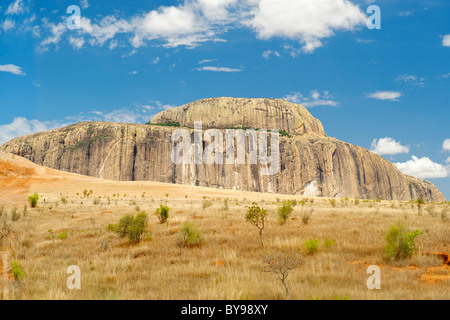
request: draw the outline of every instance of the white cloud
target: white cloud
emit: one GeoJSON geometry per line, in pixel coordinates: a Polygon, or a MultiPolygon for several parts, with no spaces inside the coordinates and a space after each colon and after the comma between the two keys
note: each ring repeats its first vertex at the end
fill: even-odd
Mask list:
{"type": "Polygon", "coordinates": [[[9,65],[0,65],[0,72],[8,72],[16,75],[20,75],[24,76],[27,74],[23,72],[21,67],[11,64],[7,64],[9,65]]]}
{"type": "Polygon", "coordinates": [[[81,0],[80,3],[80,5],[82,9],[86,9],[90,7],[90,4],[88,0],[81,0]]]}
{"type": "Polygon", "coordinates": [[[320,106],[330,106],[335,107],[339,105],[339,102],[335,101],[333,97],[329,93],[328,91],[324,91],[321,93],[317,90],[312,90],[309,97],[304,95],[299,92],[292,92],[284,97],[283,99],[293,103],[300,104],[307,108],[310,108],[320,106]]]}
{"type": "Polygon", "coordinates": [[[137,75],[138,73],[139,72],[135,70],[128,73],[130,75],[137,75]]]}
{"type": "Polygon", "coordinates": [[[410,149],[410,147],[401,145],[401,143],[389,137],[385,137],[387,138],[382,138],[378,140],[376,139],[373,140],[371,146],[371,151],[377,154],[382,155],[393,155],[405,153],[409,153],[410,149]]]}
{"type": "Polygon", "coordinates": [[[449,151],[450,153],[450,139],[446,139],[443,143],[443,146],[442,147],[444,151],[449,151]]]}
{"type": "Polygon", "coordinates": [[[398,169],[405,174],[424,179],[435,178],[444,178],[450,176],[450,166],[445,166],[441,164],[435,163],[427,157],[424,157],[420,159],[416,156],[412,156],[412,159],[403,163],[395,163],[398,169]]]}
{"type": "Polygon", "coordinates": [[[217,59],[204,59],[200,61],[197,63],[200,64],[210,63],[219,60],[217,59]]]}
{"type": "Polygon", "coordinates": [[[423,86],[425,83],[425,78],[417,76],[418,75],[411,75],[405,74],[397,77],[396,82],[420,86],[423,86]]]}
{"type": "Polygon", "coordinates": [[[160,62],[160,58],[159,57],[155,58],[152,62],[152,64],[158,64],[160,62]]]}
{"type": "Polygon", "coordinates": [[[450,158],[449,156],[446,160],[446,163],[450,164],[450,158]]]}
{"type": "Polygon", "coordinates": [[[15,0],[14,2],[9,5],[5,13],[5,14],[10,15],[18,15],[27,11],[27,8],[26,8],[23,0],[15,0]]]}
{"type": "MultiPolygon", "coordinates": [[[[279,37],[299,42],[303,48],[290,50],[292,55],[296,55],[301,52],[312,52],[317,48],[323,46],[323,39],[333,36],[335,31],[351,31],[365,24],[365,15],[357,6],[346,0],[184,0],[175,6],[162,6],[157,9],[139,13],[126,18],[120,18],[116,15],[111,15],[90,19],[82,15],[81,20],[81,29],[71,32],[72,36],[78,38],[89,35],[90,39],[85,39],[91,46],[103,46],[106,41],[110,41],[110,49],[117,48],[116,36],[123,35],[128,40],[130,45],[135,48],[145,47],[150,44],[171,48],[182,46],[193,48],[206,42],[225,42],[221,37],[230,29],[243,28],[250,28],[255,31],[259,39],[269,39],[273,37],[279,37]]],[[[61,39],[61,35],[67,30],[57,23],[52,24],[47,21],[43,24],[49,34],[42,43],[40,49],[44,52],[49,44],[57,44],[61,39]]],[[[85,6],[84,0],[79,4],[85,6]]],[[[271,53],[277,55],[276,51],[271,53]]]]}
{"type": "Polygon", "coordinates": [[[12,123],[8,124],[0,125],[0,145],[1,145],[17,137],[34,133],[42,131],[50,130],[59,127],[64,126],[64,124],[52,121],[46,122],[42,122],[38,120],[29,120],[25,118],[21,117],[15,117],[12,123]]]}
{"type": "Polygon", "coordinates": [[[14,28],[15,24],[15,21],[8,19],[7,19],[0,25],[2,29],[6,32],[14,28]]]}
{"type": "Polygon", "coordinates": [[[74,48],[78,50],[82,48],[85,42],[86,41],[82,38],[79,38],[69,37],[69,42],[74,48]]]}
{"type": "Polygon", "coordinates": [[[61,40],[62,38],[63,33],[65,32],[67,28],[65,23],[61,22],[57,24],[50,23],[47,18],[43,18],[42,20],[43,22],[43,26],[51,32],[51,36],[44,40],[40,43],[39,50],[42,51],[48,50],[48,45],[53,44],[57,45],[61,40]]]}
{"type": "Polygon", "coordinates": [[[275,37],[285,38],[298,41],[302,46],[303,53],[310,53],[323,45],[322,40],[333,36],[335,31],[345,30],[346,31],[353,30],[366,24],[366,16],[360,9],[360,8],[349,1],[341,0],[254,0],[251,2],[256,3],[256,7],[253,11],[253,16],[245,23],[249,26],[256,32],[258,37],[266,40],[275,37]]]}
{"type": "Polygon", "coordinates": [[[450,34],[448,35],[443,36],[442,45],[445,47],[450,47],[450,34]]]}
{"type": "Polygon", "coordinates": [[[398,99],[403,95],[399,92],[391,91],[377,91],[377,92],[370,94],[366,95],[370,98],[381,100],[399,101],[398,99]]]}
{"type": "Polygon", "coordinates": [[[281,57],[281,56],[277,51],[267,50],[265,51],[264,51],[262,55],[264,59],[269,59],[271,55],[275,55],[277,57],[281,57]]]}
{"type": "Polygon", "coordinates": [[[236,72],[241,72],[244,70],[236,68],[220,67],[208,66],[203,67],[196,70],[200,71],[204,71],[221,72],[233,73],[236,72]]]}

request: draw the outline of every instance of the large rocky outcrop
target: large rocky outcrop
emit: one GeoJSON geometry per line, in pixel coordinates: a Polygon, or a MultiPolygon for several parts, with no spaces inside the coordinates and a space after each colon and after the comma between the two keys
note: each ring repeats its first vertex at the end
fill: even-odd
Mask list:
{"type": "Polygon", "coordinates": [[[409,200],[421,197],[427,200],[444,201],[444,197],[436,187],[429,182],[402,174],[395,166],[383,158],[365,149],[326,136],[322,126],[304,107],[281,100],[217,98],[203,100],[160,113],[151,120],[154,124],[178,122],[193,134],[193,121],[202,121],[205,128],[249,127],[253,128],[279,129],[291,133],[290,137],[280,137],[280,171],[274,176],[263,176],[260,171],[261,165],[190,164],[174,165],[171,159],[173,144],[171,140],[172,134],[177,128],[155,125],[122,124],[118,123],[84,122],[64,128],[17,138],[3,145],[0,150],[19,155],[40,165],[64,171],[119,181],[154,181],[251,191],[314,196],[339,197],[398,200],[409,200]]]}

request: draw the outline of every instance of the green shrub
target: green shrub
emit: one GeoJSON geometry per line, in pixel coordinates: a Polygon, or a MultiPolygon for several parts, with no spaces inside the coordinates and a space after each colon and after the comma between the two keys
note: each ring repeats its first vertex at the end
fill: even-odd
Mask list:
{"type": "Polygon", "coordinates": [[[320,244],[320,240],[315,239],[311,239],[304,242],[304,246],[307,251],[307,253],[311,255],[315,253],[319,250],[320,244]]]}
{"type": "Polygon", "coordinates": [[[169,210],[170,210],[168,206],[161,204],[160,203],[160,208],[157,209],[155,214],[157,215],[158,219],[159,219],[161,224],[162,224],[166,223],[169,217],[169,210]]]}
{"type": "Polygon", "coordinates": [[[68,238],[68,232],[66,231],[61,232],[63,233],[58,234],[56,238],[59,240],[64,240],[68,238]]]}
{"type": "Polygon", "coordinates": [[[39,195],[36,193],[34,193],[34,194],[28,197],[28,201],[29,201],[31,207],[34,208],[36,207],[39,199],[39,195]]]}
{"type": "Polygon", "coordinates": [[[116,224],[109,224],[106,229],[106,231],[111,232],[116,232],[118,227],[118,225],[116,224]]]}
{"type": "Polygon", "coordinates": [[[323,246],[326,248],[331,249],[335,246],[335,241],[332,239],[327,238],[324,242],[323,246]]]}
{"type": "Polygon", "coordinates": [[[259,230],[261,243],[263,247],[264,245],[263,237],[262,233],[265,227],[265,225],[268,215],[267,211],[265,209],[261,208],[254,202],[251,207],[246,206],[247,212],[246,217],[245,215],[245,220],[250,223],[257,227],[259,230]]]}
{"type": "Polygon", "coordinates": [[[403,225],[399,221],[396,225],[391,225],[390,229],[387,231],[386,236],[387,245],[384,248],[385,255],[386,259],[392,262],[398,260],[410,257],[416,252],[415,239],[416,237],[423,234],[423,232],[417,229],[413,232],[409,233],[403,225]]]}
{"type": "Polygon", "coordinates": [[[192,223],[187,221],[183,223],[178,232],[177,243],[177,244],[180,248],[183,247],[193,247],[201,245],[204,241],[204,236],[202,232],[193,224],[192,223]]]}
{"type": "Polygon", "coordinates": [[[67,198],[63,197],[61,197],[61,201],[63,204],[67,204],[68,202],[67,198]]]}
{"type": "Polygon", "coordinates": [[[140,242],[142,235],[148,231],[148,216],[145,212],[141,212],[135,217],[132,215],[128,215],[124,217],[120,220],[116,230],[116,232],[122,238],[128,237],[129,242],[133,243],[140,242]]]}
{"type": "Polygon", "coordinates": [[[291,215],[293,211],[294,210],[292,205],[291,202],[286,200],[287,201],[283,201],[281,206],[278,207],[278,213],[279,219],[278,219],[281,224],[285,224],[291,215]]]}
{"type": "Polygon", "coordinates": [[[17,281],[21,281],[25,277],[25,273],[19,261],[17,260],[15,260],[11,265],[12,270],[12,274],[15,280],[17,281]]]}

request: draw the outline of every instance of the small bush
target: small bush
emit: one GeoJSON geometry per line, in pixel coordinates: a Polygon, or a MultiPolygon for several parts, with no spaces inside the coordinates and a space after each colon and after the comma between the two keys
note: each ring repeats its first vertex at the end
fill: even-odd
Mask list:
{"type": "Polygon", "coordinates": [[[190,222],[184,222],[183,224],[178,231],[177,244],[180,248],[183,247],[193,247],[201,245],[204,241],[204,237],[203,233],[199,230],[198,230],[196,226],[190,222]]]}
{"type": "Polygon", "coordinates": [[[421,215],[422,215],[422,208],[425,203],[424,199],[423,198],[419,198],[416,202],[418,210],[418,214],[421,215]]]}
{"type": "Polygon", "coordinates": [[[418,229],[411,233],[409,233],[403,225],[399,221],[396,225],[392,225],[386,234],[386,238],[387,244],[384,248],[385,256],[386,259],[392,262],[393,261],[399,260],[411,257],[416,251],[415,240],[416,237],[424,233],[418,229]]]}
{"type": "Polygon", "coordinates": [[[330,199],[329,201],[331,206],[334,208],[336,208],[336,199],[330,199]]]}
{"type": "Polygon", "coordinates": [[[20,215],[18,211],[18,209],[19,208],[15,207],[11,210],[11,220],[14,222],[20,219],[20,215]]]}
{"type": "Polygon", "coordinates": [[[15,260],[11,265],[12,270],[12,274],[15,280],[17,281],[21,281],[25,277],[25,273],[19,261],[17,260],[15,260]]]}
{"type": "Polygon", "coordinates": [[[315,253],[319,250],[320,244],[320,240],[315,239],[311,239],[304,242],[304,246],[307,251],[307,253],[311,255],[315,253]]]}
{"type": "Polygon", "coordinates": [[[208,198],[204,198],[202,205],[203,210],[207,209],[208,208],[213,206],[213,205],[212,201],[207,199],[208,198]]]}
{"type": "Polygon", "coordinates": [[[145,212],[141,212],[135,217],[131,215],[127,215],[120,220],[116,230],[116,232],[122,238],[128,237],[129,242],[133,243],[140,242],[142,235],[148,231],[148,217],[145,212]]]}
{"type": "Polygon", "coordinates": [[[36,207],[39,199],[39,195],[37,193],[33,193],[35,194],[29,196],[28,199],[29,202],[31,207],[34,208],[36,207]]]}
{"type": "Polygon", "coordinates": [[[314,211],[314,209],[310,209],[310,210],[304,213],[302,217],[302,220],[303,224],[307,225],[309,222],[312,216],[312,214],[314,211]]]}
{"type": "Polygon", "coordinates": [[[168,206],[162,204],[161,203],[160,208],[157,209],[155,213],[160,221],[161,225],[162,224],[166,223],[169,217],[169,210],[170,210],[168,206]]]}
{"type": "Polygon", "coordinates": [[[291,215],[294,209],[290,201],[283,201],[282,205],[278,207],[278,214],[279,218],[278,219],[280,223],[281,224],[285,224],[291,215]]]}
{"type": "Polygon", "coordinates": [[[65,206],[68,202],[67,198],[63,197],[61,197],[61,201],[65,206]]]}
{"type": "Polygon", "coordinates": [[[335,241],[332,239],[327,238],[324,242],[323,246],[328,249],[332,249],[335,245],[335,241]]]}
{"type": "Polygon", "coordinates": [[[58,234],[56,238],[59,240],[64,240],[68,238],[68,232],[66,231],[61,232],[63,233],[58,234]]]}

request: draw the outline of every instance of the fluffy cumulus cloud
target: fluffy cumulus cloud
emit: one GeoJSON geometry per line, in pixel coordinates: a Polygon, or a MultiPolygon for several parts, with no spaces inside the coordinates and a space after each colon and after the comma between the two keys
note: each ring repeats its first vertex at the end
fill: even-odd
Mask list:
{"type": "Polygon", "coordinates": [[[11,3],[8,7],[5,12],[6,15],[18,15],[23,13],[27,11],[27,9],[25,5],[24,0],[15,0],[15,1],[11,3]]]}
{"type": "Polygon", "coordinates": [[[269,39],[275,37],[297,40],[302,46],[303,53],[311,53],[316,49],[324,45],[323,40],[334,35],[336,31],[345,30],[345,31],[354,30],[362,25],[366,24],[366,17],[359,7],[349,1],[343,0],[252,0],[256,5],[252,12],[252,17],[246,22],[256,33],[259,38],[264,39],[269,39]]]}
{"type": "Polygon", "coordinates": [[[12,64],[8,64],[6,65],[0,65],[0,72],[6,72],[11,73],[15,75],[20,75],[24,76],[27,74],[23,72],[21,67],[12,64]]]}
{"type": "Polygon", "coordinates": [[[443,143],[443,146],[442,147],[444,151],[446,151],[450,152],[450,139],[446,139],[443,143]]]}
{"type": "Polygon", "coordinates": [[[138,105],[134,107],[126,108],[122,108],[110,111],[100,111],[96,110],[71,116],[68,116],[61,120],[42,121],[35,119],[28,119],[24,117],[16,117],[11,123],[0,125],[0,145],[1,145],[17,137],[43,131],[59,128],[83,121],[100,121],[126,123],[145,123],[150,121],[153,114],[162,110],[174,108],[176,106],[165,104],[159,101],[152,101],[151,104],[138,105]]]}
{"type": "MultiPolygon", "coordinates": [[[[292,47],[291,54],[310,53],[324,45],[323,40],[331,37],[338,31],[352,31],[365,24],[366,17],[359,7],[346,0],[183,0],[178,5],[164,6],[145,12],[137,13],[127,18],[116,15],[100,16],[91,19],[85,16],[81,17],[81,30],[71,30],[71,34],[78,32],[77,38],[87,36],[86,42],[93,46],[102,46],[109,40],[109,48],[116,48],[118,39],[123,43],[128,43],[135,48],[158,44],[170,48],[181,46],[192,48],[209,41],[222,42],[224,35],[229,29],[238,28],[251,28],[258,38],[267,40],[276,37],[294,41],[295,45],[287,44],[292,47]],[[299,43],[301,47],[295,48],[299,43]]],[[[61,39],[60,35],[68,30],[58,23],[50,23],[45,20],[43,26],[47,34],[40,47],[46,49],[49,45],[58,43],[61,39]]],[[[279,54],[276,52],[266,52],[264,57],[279,54]]],[[[90,2],[80,1],[81,6],[88,6],[90,2]]]]}
{"type": "Polygon", "coordinates": [[[283,99],[293,103],[300,104],[307,108],[311,108],[319,106],[330,106],[335,107],[339,105],[339,102],[335,101],[332,95],[327,91],[323,91],[322,93],[317,90],[311,91],[309,96],[305,96],[299,92],[292,92],[284,97],[283,99]]]}
{"type": "Polygon", "coordinates": [[[30,134],[38,132],[52,129],[63,126],[64,124],[53,121],[49,122],[42,122],[38,120],[29,120],[23,117],[16,117],[12,122],[8,124],[0,125],[0,146],[16,137],[30,134]]]}
{"type": "Polygon", "coordinates": [[[424,179],[437,178],[445,178],[450,176],[450,166],[445,166],[441,164],[433,162],[432,160],[427,157],[419,158],[415,156],[412,156],[412,159],[403,163],[395,163],[398,169],[405,174],[424,179]]]}
{"type": "Polygon", "coordinates": [[[377,92],[366,95],[370,98],[380,100],[399,101],[399,98],[403,95],[399,92],[393,91],[377,91],[377,92]]]}
{"type": "Polygon", "coordinates": [[[5,32],[7,32],[13,29],[15,25],[15,21],[8,19],[6,19],[0,26],[5,32]]]}
{"type": "Polygon", "coordinates": [[[375,139],[373,140],[371,146],[371,151],[377,154],[382,155],[394,155],[398,154],[409,153],[410,149],[410,147],[408,146],[404,146],[399,142],[389,137],[385,137],[387,138],[375,139]]]}
{"type": "Polygon", "coordinates": [[[443,37],[442,44],[444,47],[450,47],[450,34],[448,35],[446,35],[443,37]]]}

